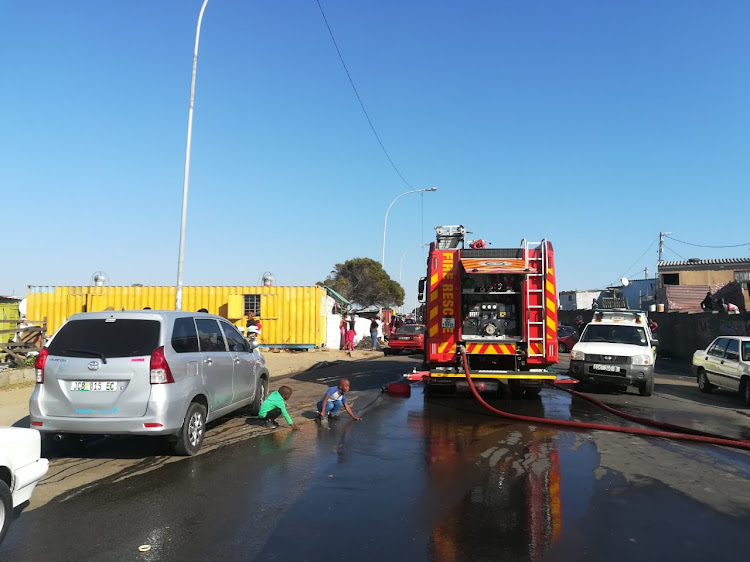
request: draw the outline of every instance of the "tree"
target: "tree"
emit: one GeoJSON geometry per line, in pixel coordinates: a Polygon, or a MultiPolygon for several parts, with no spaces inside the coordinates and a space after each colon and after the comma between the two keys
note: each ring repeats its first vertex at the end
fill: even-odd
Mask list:
{"type": "Polygon", "coordinates": [[[366,306],[375,305],[385,307],[399,306],[404,303],[405,290],[385,272],[380,263],[369,258],[354,258],[342,264],[336,264],[333,271],[329,275],[320,285],[325,285],[339,293],[347,299],[359,305],[366,306]]]}

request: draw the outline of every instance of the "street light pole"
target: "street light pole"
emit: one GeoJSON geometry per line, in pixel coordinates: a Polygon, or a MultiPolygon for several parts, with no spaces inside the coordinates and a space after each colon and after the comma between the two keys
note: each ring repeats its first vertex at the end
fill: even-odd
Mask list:
{"type": "Polygon", "coordinates": [[[437,187],[430,187],[432,188],[427,188],[407,191],[399,195],[392,201],[387,209],[385,216],[383,235],[383,243],[381,264],[384,268],[386,237],[387,224],[388,216],[389,212],[398,199],[406,195],[413,193],[428,192],[432,192],[437,191],[437,187]]]}
{"type": "Polygon", "coordinates": [[[184,172],[183,193],[179,246],[175,310],[182,311],[183,273],[185,240],[187,207],[192,130],[197,62],[199,41],[202,21],[208,0],[204,0],[198,17],[194,47],[194,51],[189,106],[186,148],[184,172]]]}

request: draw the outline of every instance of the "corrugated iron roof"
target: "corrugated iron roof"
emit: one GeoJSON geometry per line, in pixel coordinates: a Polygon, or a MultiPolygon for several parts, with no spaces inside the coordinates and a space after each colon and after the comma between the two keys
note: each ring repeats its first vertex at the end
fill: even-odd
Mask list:
{"type": "Polygon", "coordinates": [[[703,265],[716,265],[739,264],[744,264],[750,266],[750,258],[726,258],[706,259],[695,258],[687,260],[667,261],[661,261],[657,263],[658,267],[690,266],[703,265]]]}

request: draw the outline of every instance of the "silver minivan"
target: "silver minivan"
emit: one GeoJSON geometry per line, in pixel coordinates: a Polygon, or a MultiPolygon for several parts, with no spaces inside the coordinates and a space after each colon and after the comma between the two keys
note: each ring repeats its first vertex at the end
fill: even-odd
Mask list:
{"type": "Polygon", "coordinates": [[[174,436],[176,454],[193,455],[198,451],[204,436],[206,423],[248,405],[255,416],[267,394],[269,373],[255,340],[246,340],[232,324],[222,317],[202,313],[144,310],[140,311],[116,311],[74,314],[62,325],[36,359],[36,385],[30,400],[30,424],[47,438],[72,440],[87,434],[113,435],[128,434],[174,436]]]}

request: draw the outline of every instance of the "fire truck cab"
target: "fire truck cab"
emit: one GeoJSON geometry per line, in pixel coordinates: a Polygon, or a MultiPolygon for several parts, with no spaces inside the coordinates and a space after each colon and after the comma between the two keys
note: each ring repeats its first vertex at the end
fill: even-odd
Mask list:
{"type": "Polygon", "coordinates": [[[556,375],[547,369],[557,361],[557,301],[554,276],[553,248],[549,241],[529,242],[524,239],[516,248],[488,248],[484,240],[475,240],[466,247],[464,226],[436,226],[436,241],[430,245],[426,277],[420,280],[419,299],[425,306],[425,368],[430,373],[423,378],[428,391],[460,392],[469,390],[458,346],[466,348],[469,370],[476,387],[482,392],[498,392],[501,383],[506,384],[512,394],[538,394],[544,380],[554,380],[556,375]]]}

